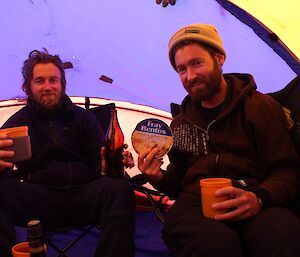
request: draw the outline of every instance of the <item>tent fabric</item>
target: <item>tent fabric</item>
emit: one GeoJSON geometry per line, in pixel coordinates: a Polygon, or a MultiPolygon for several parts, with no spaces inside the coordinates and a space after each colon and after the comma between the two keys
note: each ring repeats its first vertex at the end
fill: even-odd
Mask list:
{"type": "MultiPolygon", "coordinates": [[[[256,9],[258,9],[252,1],[250,5],[244,1],[231,1],[217,0],[223,7],[244,23],[253,29],[255,33],[271,47],[278,55],[282,57],[296,74],[300,74],[300,62],[298,57],[296,57],[300,55],[300,49],[298,50],[298,43],[296,46],[290,39],[287,43],[288,45],[284,44],[279,35],[283,38],[287,38],[283,31],[279,29],[281,24],[270,24],[270,22],[266,23],[273,27],[275,31],[281,34],[277,34],[271,30],[257,18],[260,17],[265,21],[267,14],[263,15],[256,15],[256,9]],[[238,3],[242,6],[246,5],[248,10],[251,10],[251,14],[245,10],[232,3],[233,2],[238,3]],[[293,47],[292,50],[287,46],[293,47]],[[295,53],[291,52],[294,49],[295,53]]],[[[293,5],[296,9],[295,1],[287,1],[288,2],[292,2],[295,4],[293,5]]],[[[295,29],[292,35],[297,34],[295,29]]],[[[268,5],[273,5],[274,4],[268,3],[268,5]]],[[[264,10],[268,10],[272,8],[268,8],[264,10]]],[[[283,2],[281,1],[282,5],[281,6],[282,8],[283,2]]],[[[263,1],[259,1],[260,4],[263,1]]],[[[286,1],[285,3],[284,4],[287,5],[286,1]]]]}
{"type": "MultiPolygon", "coordinates": [[[[259,90],[265,93],[279,90],[295,77],[296,72],[277,54],[248,26],[234,16],[215,0],[177,0],[175,5],[169,5],[164,9],[153,0],[102,1],[92,0],[87,2],[83,0],[74,1],[70,0],[27,0],[16,3],[12,1],[5,1],[1,3],[0,14],[0,29],[1,33],[0,52],[1,57],[0,62],[0,99],[8,99],[25,96],[21,89],[22,78],[20,70],[23,62],[28,56],[29,52],[34,49],[41,50],[44,46],[51,54],[59,54],[64,62],[72,62],[74,68],[66,70],[67,82],[67,91],[69,95],[99,97],[124,101],[151,106],[167,111],[171,102],[180,103],[186,94],[177,75],[169,64],[167,44],[171,35],[179,28],[194,23],[209,23],[216,26],[222,38],[227,55],[226,61],[223,67],[224,72],[237,72],[253,74],[259,90]],[[98,79],[103,75],[113,79],[111,84],[98,79]]],[[[282,9],[285,14],[289,13],[290,4],[285,4],[282,9]]],[[[269,20],[276,19],[270,10],[269,20]]],[[[276,4],[269,4],[267,8],[271,9],[276,4]]]]}
{"type": "Polygon", "coordinates": [[[299,46],[300,36],[298,32],[297,34],[299,22],[299,9],[300,5],[298,0],[288,0],[284,1],[274,0],[266,0],[262,1],[258,0],[254,0],[250,1],[246,0],[231,0],[231,2],[245,10],[259,21],[266,27],[270,29],[274,33],[278,36],[282,43],[286,45],[298,60],[299,64],[300,52],[300,44],[299,46]]]}

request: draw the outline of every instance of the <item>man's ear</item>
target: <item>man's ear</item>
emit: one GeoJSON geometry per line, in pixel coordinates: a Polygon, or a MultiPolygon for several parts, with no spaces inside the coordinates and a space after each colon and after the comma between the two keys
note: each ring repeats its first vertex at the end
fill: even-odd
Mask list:
{"type": "Polygon", "coordinates": [[[222,56],[222,54],[217,52],[216,54],[215,52],[216,63],[217,61],[218,66],[222,67],[225,61],[225,58],[223,54],[222,56]]]}

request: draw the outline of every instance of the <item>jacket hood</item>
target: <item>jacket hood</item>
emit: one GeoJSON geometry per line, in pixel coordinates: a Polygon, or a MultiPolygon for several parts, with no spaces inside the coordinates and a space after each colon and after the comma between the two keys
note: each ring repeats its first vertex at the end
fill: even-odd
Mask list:
{"type": "MultiPolygon", "coordinates": [[[[224,103],[221,111],[218,118],[226,116],[229,113],[237,106],[242,102],[245,97],[255,91],[257,87],[253,78],[250,74],[230,73],[232,74],[223,74],[224,78],[228,85],[227,95],[223,103],[224,103]]],[[[197,124],[201,123],[199,112],[199,108],[196,106],[200,103],[195,102],[191,99],[190,95],[187,95],[182,102],[180,112],[183,115],[189,120],[191,124],[197,124]]]]}

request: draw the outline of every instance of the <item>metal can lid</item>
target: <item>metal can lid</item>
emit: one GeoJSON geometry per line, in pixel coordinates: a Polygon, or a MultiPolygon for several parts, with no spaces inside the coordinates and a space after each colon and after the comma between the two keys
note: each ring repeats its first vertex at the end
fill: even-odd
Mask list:
{"type": "Polygon", "coordinates": [[[159,150],[157,156],[157,157],[161,157],[165,155],[171,148],[173,144],[174,139],[172,131],[166,123],[158,119],[145,119],[138,123],[132,134],[131,139],[134,150],[139,154],[145,154],[151,151],[152,148],[156,146],[159,150]]]}

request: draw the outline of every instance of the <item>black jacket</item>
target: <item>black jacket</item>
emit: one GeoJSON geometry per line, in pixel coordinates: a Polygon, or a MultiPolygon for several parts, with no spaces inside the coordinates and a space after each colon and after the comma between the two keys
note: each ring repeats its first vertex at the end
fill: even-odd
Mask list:
{"type": "Polygon", "coordinates": [[[64,96],[62,106],[54,113],[47,115],[38,111],[35,105],[29,99],[27,105],[13,115],[4,123],[3,128],[25,125],[29,127],[29,135],[31,140],[32,152],[32,158],[25,162],[18,164],[18,170],[16,174],[18,177],[36,184],[56,186],[61,186],[81,184],[88,182],[96,178],[100,175],[100,166],[101,158],[100,151],[101,147],[104,143],[104,134],[93,114],[86,110],[73,104],[68,96],[64,96]]]}
{"type": "Polygon", "coordinates": [[[300,186],[299,175],[299,159],[287,130],[284,116],[279,104],[270,97],[257,92],[254,80],[250,75],[242,74],[225,74],[225,78],[229,87],[228,93],[220,112],[214,121],[207,125],[197,104],[188,95],[184,100],[181,106],[180,114],[175,117],[171,124],[175,136],[173,148],[169,153],[170,164],[162,182],[157,187],[171,194],[177,195],[182,192],[199,195],[199,179],[209,177],[226,177],[237,180],[243,180],[248,186],[244,189],[255,192],[264,202],[265,206],[273,204],[282,205],[290,203],[298,195],[300,186]]]}

